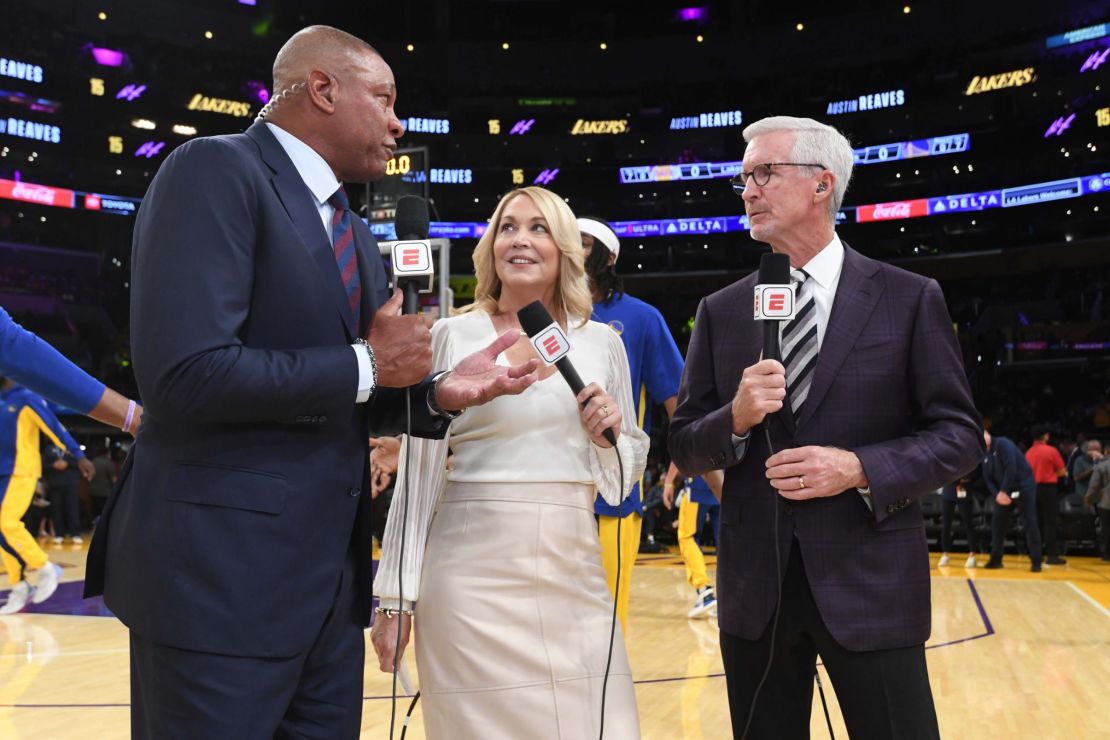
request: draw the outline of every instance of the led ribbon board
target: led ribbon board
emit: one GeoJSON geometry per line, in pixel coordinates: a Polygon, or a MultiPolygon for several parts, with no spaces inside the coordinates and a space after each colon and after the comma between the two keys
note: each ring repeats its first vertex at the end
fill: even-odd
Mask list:
{"type": "MultiPolygon", "coordinates": [[[[863,223],[1023,206],[1100,194],[1110,191],[1110,172],[972,193],[914,199],[844,208],[837,215],[837,223],[849,220],[863,223]]],[[[83,208],[124,214],[134,213],[140,203],[140,199],[69,190],[31,183],[0,180],[0,198],[75,209],[80,196],[83,208]]],[[[744,231],[749,228],[746,216],[730,216],[613,222],[614,230],[621,236],[651,237],[684,234],[700,235],[744,231]]],[[[437,238],[478,239],[487,231],[489,226],[487,222],[431,222],[430,237],[437,238]]],[[[395,238],[393,223],[369,223],[374,235],[390,239],[395,238]]]]}
{"type": "Polygon", "coordinates": [[[1070,45],[1082,42],[1101,38],[1110,34],[1110,24],[1103,23],[1078,29],[1061,34],[1046,38],[1046,48],[1051,49],[1070,45]]]}
{"type": "Polygon", "coordinates": [[[7,77],[30,82],[39,83],[43,82],[43,68],[39,65],[8,59],[4,57],[0,57],[0,76],[7,77]]]}
{"type": "Polygon", "coordinates": [[[742,112],[738,110],[718,112],[706,112],[691,116],[672,117],[669,126],[670,130],[679,130],[712,128],[729,127],[742,125],[742,112]]]}
{"type": "Polygon", "coordinates": [[[450,132],[450,123],[449,119],[439,119],[416,117],[410,117],[405,120],[405,129],[407,133],[446,134],[450,132]]]}
{"type": "MultiPolygon", "coordinates": [[[[923,139],[864,147],[853,150],[855,165],[873,164],[922,157],[968,152],[970,148],[970,133],[961,133],[923,139]]],[[[621,167],[620,180],[622,184],[631,184],[724,178],[730,178],[742,171],[742,161],[679,164],[621,167]]]]}
{"type": "Polygon", "coordinates": [[[97,194],[19,181],[13,181],[0,179],[0,199],[13,200],[42,205],[73,209],[80,208],[124,215],[134,214],[142,200],[123,196],[97,194]]]}
{"type": "Polygon", "coordinates": [[[905,104],[905,91],[900,89],[862,95],[851,99],[829,102],[827,106],[826,115],[835,115],[888,108],[901,106],[905,104]]]}
{"type": "Polygon", "coordinates": [[[5,134],[11,136],[47,143],[61,143],[61,129],[57,126],[8,117],[9,118],[0,118],[0,134],[5,134]]]}

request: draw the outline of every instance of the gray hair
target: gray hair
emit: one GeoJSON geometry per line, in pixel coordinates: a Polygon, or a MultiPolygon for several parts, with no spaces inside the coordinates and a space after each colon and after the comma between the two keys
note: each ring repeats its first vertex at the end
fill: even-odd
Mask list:
{"type": "Polygon", "coordinates": [[[1101,450],[1103,446],[1101,442],[1096,439],[1092,439],[1087,441],[1084,447],[1085,451],[1090,451],[1096,449],[1101,450]]]}
{"type": "Polygon", "coordinates": [[[743,135],[745,142],[750,142],[757,136],[787,130],[796,134],[791,157],[796,161],[821,163],[836,176],[832,197],[829,201],[829,212],[832,223],[836,224],[836,216],[843,202],[853,170],[854,154],[850,142],[839,130],[813,119],[787,116],[774,116],[761,119],[744,128],[743,135]]]}

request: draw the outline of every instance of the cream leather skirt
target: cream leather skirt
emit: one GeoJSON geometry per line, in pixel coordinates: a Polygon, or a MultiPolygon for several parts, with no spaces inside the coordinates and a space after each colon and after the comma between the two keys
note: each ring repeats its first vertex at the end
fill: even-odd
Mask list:
{"type": "MultiPolygon", "coordinates": [[[[593,513],[594,487],[562,483],[449,483],[444,499],[433,521],[423,567],[421,594],[417,604],[414,637],[426,733],[429,740],[588,740],[598,736],[602,710],[602,690],[614,608],[601,563],[599,539],[593,513]]],[[[640,737],[634,688],[619,622],[616,626],[605,704],[605,739],[628,740],[640,737]]]]}

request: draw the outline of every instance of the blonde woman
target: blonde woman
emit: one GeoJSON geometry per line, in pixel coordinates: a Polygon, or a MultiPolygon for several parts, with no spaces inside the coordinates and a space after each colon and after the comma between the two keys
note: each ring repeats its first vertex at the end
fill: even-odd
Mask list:
{"type": "MultiPolygon", "coordinates": [[[[561,198],[542,188],[527,186],[503,197],[473,255],[477,280],[475,303],[432,327],[434,364],[445,367],[508,330],[520,330],[516,311],[539,299],[568,335],[571,345],[570,358],[587,385],[577,399],[554,367],[540,369],[540,379],[519,396],[500,398],[458,416],[444,440],[405,439],[374,592],[386,607],[414,609],[417,628],[416,650],[427,738],[551,738],[577,740],[598,736],[613,607],[602,566],[593,506],[595,491],[618,505],[644,470],[649,440],[625,411],[633,408],[627,359],[620,337],[603,324],[589,321],[592,303],[583,267],[584,255],[574,215],[561,198]],[[402,497],[409,496],[404,553],[400,552],[402,497]],[[623,467],[623,481],[616,453],[601,433],[612,428],[623,467]],[[453,470],[444,469],[449,447],[454,455],[453,470]],[[398,591],[398,568],[403,576],[403,602],[398,591]]],[[[634,689],[618,624],[605,699],[605,738],[639,738],[634,689]]],[[[411,626],[406,616],[378,616],[371,636],[383,672],[393,670],[398,629],[405,647],[411,626]]],[[[516,365],[536,355],[524,333],[498,360],[516,365]]]]}

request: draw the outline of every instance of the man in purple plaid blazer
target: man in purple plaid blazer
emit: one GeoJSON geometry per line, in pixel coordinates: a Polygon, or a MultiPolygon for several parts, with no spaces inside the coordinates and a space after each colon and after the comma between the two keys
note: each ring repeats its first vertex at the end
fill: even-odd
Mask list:
{"type": "Polygon", "coordinates": [[[673,461],[691,475],[724,467],[718,578],[719,624],[735,737],[806,738],[809,734],[815,664],[818,654],[832,679],[851,738],[936,738],[939,734],[923,648],[931,630],[929,564],[919,498],[973,469],[983,455],[981,429],[944,299],[937,282],[867,258],[839,241],[834,221],[851,175],[854,154],[847,139],[833,128],[811,120],[775,116],[745,128],[744,171],[732,181],[744,202],[753,238],[790,257],[792,279],[798,287],[798,317],[781,329],[782,362],[762,358],[762,331],[752,314],[755,273],[704,299],[699,307],[668,443],[673,461]]]}

